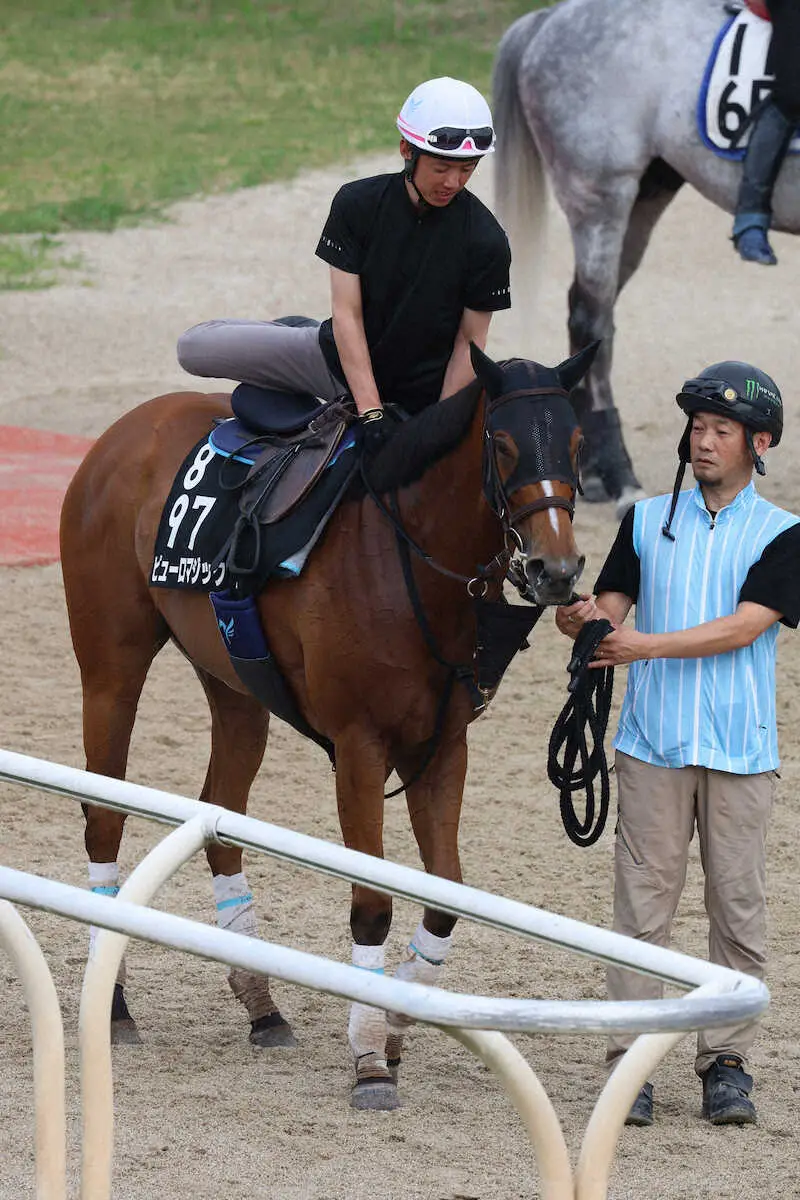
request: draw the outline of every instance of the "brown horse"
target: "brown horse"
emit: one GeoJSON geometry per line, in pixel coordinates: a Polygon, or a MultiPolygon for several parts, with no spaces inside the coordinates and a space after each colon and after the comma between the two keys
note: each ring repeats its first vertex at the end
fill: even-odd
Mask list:
{"type": "MultiPolygon", "coordinates": [[[[305,720],[335,747],[337,801],[344,843],[361,852],[381,856],[384,785],[393,768],[405,784],[411,821],[426,870],[459,881],[457,834],[467,762],[466,728],[476,713],[471,671],[476,651],[475,594],[499,601],[508,569],[523,598],[541,606],[567,601],[584,564],[574,543],[572,521],[581,434],[567,396],[589,366],[593,348],[553,369],[519,359],[497,364],[472,347],[477,380],[456,395],[407,420],[365,466],[366,485],[345,495],[299,578],[272,580],[258,598],[258,610],[277,661],[305,720]],[[469,664],[468,679],[456,678],[449,664],[469,664]]],[[[211,756],[200,799],[245,813],[250,788],[265,752],[269,713],[246,688],[231,665],[208,595],[149,586],[158,523],[177,470],[194,445],[231,411],[227,396],[177,393],[155,398],[123,416],[92,446],[65,496],[61,525],[61,555],[71,631],[82,679],[84,744],[88,771],[123,778],[139,696],[152,660],[170,638],[182,649],[203,684],[212,715],[211,756]]],[[[356,1066],[355,1106],[393,1108],[398,1102],[391,1060],[398,1060],[405,1022],[385,1014],[354,1004],[349,1035],[356,1066]]],[[[391,897],[354,885],[350,920],[355,965],[380,971],[392,912],[391,897]]],[[[255,920],[238,849],[212,844],[207,851],[221,923],[254,935],[255,920]]],[[[113,893],[125,815],[92,806],[84,808],[91,883],[113,893]]],[[[248,1010],[254,1044],[292,1045],[291,1031],[272,1000],[267,979],[231,970],[230,986],[248,1010]]],[[[427,909],[398,974],[407,979],[433,982],[449,946],[455,917],[427,909]]],[[[119,979],[111,1025],[118,1039],[138,1040],[119,979]]]]}

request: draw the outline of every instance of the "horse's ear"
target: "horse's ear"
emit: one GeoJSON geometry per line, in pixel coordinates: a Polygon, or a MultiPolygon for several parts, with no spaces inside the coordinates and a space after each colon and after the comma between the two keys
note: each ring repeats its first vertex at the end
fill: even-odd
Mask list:
{"type": "Polygon", "coordinates": [[[589,369],[601,344],[599,340],[596,340],[557,366],[555,370],[565,389],[569,392],[577,385],[589,369]]]}
{"type": "Polygon", "coordinates": [[[470,358],[477,377],[492,397],[500,396],[503,389],[503,370],[483,352],[477,344],[470,341],[470,358]]]}

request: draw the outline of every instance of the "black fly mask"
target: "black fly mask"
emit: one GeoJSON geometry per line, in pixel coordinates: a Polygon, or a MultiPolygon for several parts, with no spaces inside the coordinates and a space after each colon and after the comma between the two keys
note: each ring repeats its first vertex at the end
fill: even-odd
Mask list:
{"type": "Polygon", "coordinates": [[[573,516],[575,493],[580,490],[579,463],[573,460],[574,438],[578,423],[568,394],[588,368],[597,347],[593,345],[554,369],[528,360],[514,359],[495,364],[473,346],[472,353],[473,365],[489,396],[485,431],[487,444],[485,485],[488,500],[497,513],[513,524],[534,512],[551,507],[563,507],[573,516]],[[512,510],[508,500],[520,489],[546,481],[566,483],[572,491],[572,500],[557,496],[542,496],[531,504],[512,510]],[[505,435],[513,441],[518,457],[511,474],[503,481],[498,466],[494,441],[498,434],[505,435]]]}

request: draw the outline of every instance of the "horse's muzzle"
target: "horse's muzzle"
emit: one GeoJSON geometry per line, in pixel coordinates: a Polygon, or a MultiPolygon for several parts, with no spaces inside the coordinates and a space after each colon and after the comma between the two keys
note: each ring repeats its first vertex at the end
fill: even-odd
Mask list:
{"type": "Polygon", "coordinates": [[[528,594],[534,603],[545,606],[565,604],[574,593],[574,588],[584,569],[585,557],[581,555],[547,559],[533,558],[526,560],[525,569],[528,594]]]}

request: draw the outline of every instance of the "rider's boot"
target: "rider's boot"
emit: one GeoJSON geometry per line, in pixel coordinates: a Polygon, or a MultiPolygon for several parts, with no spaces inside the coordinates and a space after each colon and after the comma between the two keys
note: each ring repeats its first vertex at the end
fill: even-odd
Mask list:
{"type": "Polygon", "coordinates": [[[733,233],[735,247],[743,259],[772,266],[778,261],[768,241],[767,232],[771,224],[772,208],[771,204],[773,189],[783,160],[794,132],[794,125],[773,101],[768,101],[755,118],[744,160],[742,178],[736,206],[733,233]]]}

